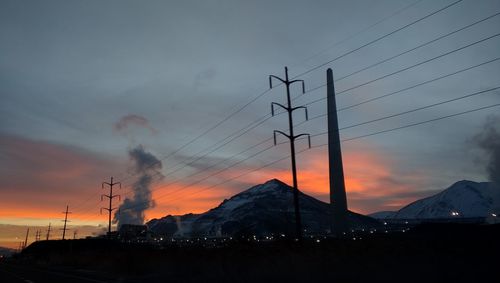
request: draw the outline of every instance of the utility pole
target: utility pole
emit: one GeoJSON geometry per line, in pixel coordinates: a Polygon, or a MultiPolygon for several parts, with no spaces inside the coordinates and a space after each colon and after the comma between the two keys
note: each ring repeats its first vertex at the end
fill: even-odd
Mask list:
{"type": "Polygon", "coordinates": [[[42,231],[38,230],[37,229],[35,237],[35,241],[39,241],[40,240],[40,236],[41,232],[42,231]]]}
{"type": "Polygon", "coordinates": [[[28,226],[27,230],[24,243],[23,248],[23,249],[26,248],[28,240],[29,232],[29,228],[28,226]]]}
{"type": "Polygon", "coordinates": [[[75,240],[77,235],[77,230],[75,230],[73,234],[73,240],[75,240]]]}
{"type": "Polygon", "coordinates": [[[46,236],[46,240],[48,241],[50,236],[51,227],[51,223],[49,223],[47,232],[46,236]]]}
{"type": "Polygon", "coordinates": [[[121,199],[120,195],[113,195],[113,186],[115,185],[119,185],[120,190],[121,188],[121,184],[120,182],[114,183],[113,181],[113,177],[111,177],[111,183],[105,182],[102,183],[102,188],[103,190],[105,185],[109,186],[110,190],[109,195],[104,195],[106,194],[101,195],[101,202],[105,196],[109,199],[109,208],[101,208],[100,212],[102,215],[102,211],[103,209],[107,211],[108,211],[108,237],[111,237],[111,215],[113,210],[118,209],[112,207],[112,202],[113,198],[118,197],[120,201],[121,199]]]}
{"type": "Polygon", "coordinates": [[[64,223],[64,227],[62,229],[63,231],[62,240],[66,239],[65,238],[66,231],[69,230],[65,227],[67,227],[67,222],[69,222],[69,220],[67,220],[68,214],[72,213],[70,212],[69,211],[69,207],[68,204],[65,212],[61,212],[65,214],[65,219],[61,221],[65,222],[64,223]]]}
{"type": "Polygon", "coordinates": [[[332,217],[331,228],[332,233],[337,236],[341,236],[348,230],[347,209],[347,201],[345,187],[341,149],[338,122],[334,84],[333,73],[330,67],[327,71],[327,104],[328,126],[328,141],[329,163],[330,200],[330,204],[332,217]]]}
{"type": "Polygon", "coordinates": [[[293,193],[295,214],[296,236],[300,241],[302,238],[302,226],[300,212],[299,197],[297,179],[296,161],[295,152],[295,140],[302,136],[308,136],[309,149],[311,147],[310,136],[309,134],[304,134],[294,135],[293,126],[293,112],[298,109],[304,109],[306,120],[308,120],[308,114],[306,106],[291,107],[290,89],[290,85],[297,82],[302,82],[302,92],[305,93],[305,86],[303,80],[289,80],[287,67],[285,67],[285,79],[272,75],[269,76],[269,80],[270,88],[272,88],[272,78],[277,79],[286,85],[287,106],[274,102],[271,103],[271,108],[272,116],[275,116],[274,106],[277,105],[284,109],[288,113],[289,131],[289,135],[276,129],[273,133],[274,143],[276,146],[276,133],[281,134],[289,139],[290,143],[291,160],[293,183],[293,193]]]}

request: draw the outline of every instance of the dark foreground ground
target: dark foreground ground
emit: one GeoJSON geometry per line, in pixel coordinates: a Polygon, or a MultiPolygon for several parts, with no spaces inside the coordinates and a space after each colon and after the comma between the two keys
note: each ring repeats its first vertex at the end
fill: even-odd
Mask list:
{"type": "Polygon", "coordinates": [[[34,243],[21,254],[0,263],[0,282],[188,282],[317,282],[321,280],[332,282],[498,282],[498,269],[500,265],[500,225],[483,226],[473,225],[439,225],[421,225],[405,233],[373,234],[357,235],[355,239],[306,240],[301,244],[284,241],[263,242],[233,241],[221,247],[208,248],[192,245],[159,247],[125,244],[104,240],[85,240],[45,241],[34,243]]]}

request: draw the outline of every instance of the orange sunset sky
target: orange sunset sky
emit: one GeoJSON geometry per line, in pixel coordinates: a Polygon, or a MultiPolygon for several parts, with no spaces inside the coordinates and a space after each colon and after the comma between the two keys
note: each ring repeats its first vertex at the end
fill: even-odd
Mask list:
{"type": "Polygon", "coordinates": [[[78,237],[102,233],[107,224],[107,215],[99,213],[107,204],[100,196],[109,192],[100,186],[112,177],[123,186],[113,192],[122,196],[113,200],[115,208],[132,195],[130,186],[137,180],[131,151],[141,146],[150,158],[162,161],[151,187],[154,206],[145,211],[146,221],[171,214],[202,213],[241,191],[275,178],[291,184],[290,149],[283,136],[278,136],[278,145],[273,145],[273,130],[289,132],[289,122],[281,108],[272,116],[271,103],[291,104],[294,134],[310,134],[313,148],[307,150],[306,140],[297,140],[298,185],[300,190],[325,202],[329,200],[327,149],[327,111],[326,70],[332,68],[349,210],[366,214],[387,210],[396,210],[413,201],[436,193],[461,180],[488,181],[488,164],[491,152],[475,138],[498,120],[500,57],[499,0],[465,1],[403,1],[399,0],[299,1],[291,5],[286,1],[65,1],[0,1],[0,246],[16,247],[29,226],[32,241],[35,229],[45,230],[49,223],[55,227],[53,237],[58,238],[64,209],[69,205],[71,233],[78,230],[78,237]],[[298,80],[288,88],[276,81],[269,85],[271,76],[298,80]]]}
{"type": "MultiPolygon", "coordinates": [[[[11,228],[8,236],[4,234],[3,244],[12,247],[18,244],[16,238],[22,238],[28,226],[45,231],[49,221],[53,226],[61,225],[62,213],[67,203],[70,207],[71,230],[80,230],[78,237],[102,232],[107,224],[107,215],[99,213],[100,207],[105,207],[108,203],[100,201],[100,194],[108,192],[100,188],[100,183],[88,181],[88,177],[99,173],[102,160],[94,160],[87,155],[68,148],[43,143],[16,139],[8,143],[4,138],[4,146],[16,148],[15,155],[19,163],[28,162],[33,166],[35,183],[23,184],[22,179],[10,185],[13,189],[2,192],[0,211],[1,224],[17,225],[18,229],[11,228]],[[38,184],[39,188],[33,188],[31,184],[38,184]],[[19,193],[23,190],[30,193],[19,193]]],[[[394,210],[418,198],[434,193],[419,186],[425,186],[425,177],[417,172],[413,172],[403,175],[397,180],[393,178],[397,168],[390,156],[382,155],[364,142],[357,142],[345,146],[344,165],[349,207],[353,211],[367,213],[383,210],[394,210]],[[407,192],[417,191],[412,195],[407,192]]],[[[158,218],[171,214],[200,213],[216,206],[224,199],[252,186],[276,178],[291,184],[291,173],[289,169],[289,159],[285,159],[272,168],[267,168],[250,173],[221,185],[213,186],[219,183],[255,169],[257,165],[253,167],[242,164],[195,185],[189,185],[206,176],[202,173],[187,180],[167,176],[155,179],[152,188],[155,207],[146,211],[146,219],[158,218]]],[[[299,186],[302,191],[326,202],[329,200],[328,166],[326,146],[306,151],[298,155],[299,186]]],[[[134,180],[133,175],[125,175],[122,189],[115,189],[115,192],[121,194],[121,200],[130,196],[130,185],[134,180]]],[[[57,226],[51,235],[56,238],[61,236],[57,226]]],[[[116,198],[113,203],[118,206],[120,202],[116,198]]],[[[167,164],[164,171],[169,172],[167,164]]]]}

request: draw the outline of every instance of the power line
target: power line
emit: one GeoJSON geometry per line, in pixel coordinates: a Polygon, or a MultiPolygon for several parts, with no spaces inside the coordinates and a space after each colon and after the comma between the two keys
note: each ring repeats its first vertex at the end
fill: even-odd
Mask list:
{"type": "MultiPolygon", "coordinates": [[[[204,154],[191,161],[187,163],[184,163],[184,165],[170,172],[163,176],[168,176],[173,174],[188,166],[193,164],[203,158],[214,152],[235,140],[247,133],[258,126],[269,120],[272,116],[270,114],[265,116],[264,116],[249,124],[248,126],[241,129],[229,136],[230,138],[232,135],[232,138],[228,140],[214,148],[210,150],[204,154]],[[236,134],[238,135],[233,135],[236,134]]],[[[171,168],[175,168],[178,165],[182,163],[183,162],[180,162],[175,165],[171,168]]],[[[200,153],[206,150],[202,150],[200,153]]],[[[223,140],[221,141],[223,141],[227,139],[227,138],[223,140]]],[[[195,154],[195,156],[197,155],[199,154],[195,154]]]]}
{"type": "MultiPolygon", "coordinates": [[[[436,118],[428,120],[410,124],[398,127],[363,135],[341,140],[341,142],[347,142],[372,136],[395,131],[407,128],[425,124],[457,116],[479,111],[496,107],[500,106],[500,104],[495,104],[457,113],[436,118]]],[[[190,194],[191,196],[193,195],[219,186],[252,173],[268,167],[282,161],[286,160],[291,156],[286,156],[282,158],[274,161],[231,178],[227,179],[224,181],[205,188],[201,189],[190,194]]],[[[311,149],[323,147],[327,146],[326,142],[325,144],[313,145],[311,149]]],[[[172,202],[186,197],[186,195],[183,195],[166,203],[170,203],[172,202]]],[[[300,154],[310,149],[309,148],[298,151],[297,154],[300,154]]],[[[320,133],[322,134],[312,135],[313,136],[323,135],[326,133],[320,133]]]]}
{"type": "MultiPolygon", "coordinates": [[[[215,146],[219,143],[231,138],[227,141],[216,147],[205,154],[199,157],[194,160],[187,163],[183,166],[165,175],[166,176],[170,175],[184,168],[189,165],[193,164],[197,161],[206,156],[212,153],[233,141],[242,136],[246,133],[260,125],[268,120],[272,117],[270,114],[268,114],[256,120],[239,130],[233,133],[229,136],[218,142],[212,145],[211,147],[215,146]]],[[[78,206],[78,210],[86,203],[95,197],[95,195],[92,195],[78,206]]],[[[182,161],[171,167],[174,168],[183,163],[182,161]]],[[[133,174],[122,180],[127,179],[137,174],[133,174]]],[[[160,172],[153,174],[153,176],[159,175],[162,173],[160,172]]],[[[147,166],[150,167],[158,163],[153,163],[147,166]]],[[[195,155],[205,151],[206,150],[202,150],[195,155]]],[[[126,186],[133,184],[133,182],[125,185],[126,186]]],[[[166,156],[168,157],[161,159],[164,160],[170,156],[166,156]]],[[[124,193],[131,192],[129,190],[124,193]]],[[[242,153],[248,150],[243,151],[242,153]]],[[[186,158],[184,161],[188,159],[186,158]]]]}
{"type": "MultiPolygon", "coordinates": [[[[500,11],[496,13],[489,16],[476,21],[460,28],[447,33],[440,36],[417,46],[406,50],[397,54],[377,62],[357,70],[334,80],[336,83],[341,81],[354,75],[372,68],[392,60],[416,50],[423,47],[457,33],[463,31],[476,25],[486,21],[499,15],[500,11]]],[[[306,91],[306,94],[322,88],[326,86],[326,84],[323,84],[306,91]]],[[[294,98],[293,100],[300,98],[304,94],[300,94],[300,95],[294,98]]],[[[309,105],[316,102],[311,102],[305,105],[309,105]]],[[[339,109],[340,112],[343,109],[339,109]]],[[[322,100],[327,98],[323,98],[322,100]]]]}
{"type": "MultiPolygon", "coordinates": [[[[343,94],[347,92],[355,89],[372,83],[403,72],[430,62],[446,56],[465,49],[475,45],[489,40],[496,37],[500,36],[500,32],[496,34],[492,35],[482,39],[474,42],[455,49],[431,58],[398,70],[382,76],[376,78],[354,86],[343,90],[337,93],[337,95],[343,94]]],[[[326,97],[324,97],[314,100],[306,104],[306,106],[326,99],[326,97]]],[[[327,84],[323,84],[315,88],[316,89],[324,87],[327,84]]]]}
{"type": "MultiPolygon", "coordinates": [[[[496,104],[487,106],[474,109],[457,113],[436,118],[406,125],[390,129],[367,134],[351,138],[341,140],[341,142],[345,142],[358,139],[402,129],[432,122],[469,113],[500,106],[500,104],[496,104]]],[[[376,119],[350,126],[341,128],[338,130],[342,130],[369,123],[398,116],[447,103],[468,97],[499,89],[500,87],[496,87],[483,91],[481,91],[457,98],[437,103],[423,107],[376,119]]],[[[184,186],[181,190],[191,187],[209,178],[219,174],[229,169],[272,148],[272,145],[250,156],[227,167],[209,175],[193,183],[184,186]]],[[[232,180],[243,176],[289,158],[290,154],[288,156],[251,171],[230,179],[221,183],[217,183],[216,185],[209,187],[210,188],[220,185],[232,180]]],[[[313,137],[324,135],[329,132],[322,132],[310,136],[313,137]]],[[[155,198],[158,199],[168,196],[176,192],[168,193],[155,198]]],[[[304,149],[296,153],[303,152],[308,149],[304,149]]],[[[312,146],[311,148],[319,147],[317,146],[312,146]]],[[[175,192],[181,191],[179,189],[175,192]]],[[[327,145],[325,144],[320,146],[327,145]]]]}
{"type": "MultiPolygon", "coordinates": [[[[248,102],[233,112],[228,116],[217,123],[213,126],[183,145],[173,152],[162,158],[161,160],[164,160],[172,156],[176,153],[185,148],[196,141],[200,138],[221,125],[232,117],[240,112],[245,108],[267,93],[269,89],[252,98],[249,102],[248,102]]],[[[408,27],[417,23],[427,18],[451,7],[461,2],[461,0],[452,3],[417,20],[411,23],[397,29],[390,33],[376,39],[355,49],[343,54],[336,58],[326,63],[327,64],[346,56],[376,42],[393,34],[408,27]]],[[[420,1],[415,2],[399,11],[402,11],[414,5],[420,1]]],[[[135,175],[135,173],[126,177],[122,180],[128,179],[135,175]]],[[[85,203],[88,202],[92,197],[83,202],[85,203]]],[[[204,155],[205,156],[209,154],[214,151],[210,151],[210,152],[204,155]]],[[[321,88],[318,87],[308,92],[321,88]]],[[[316,69],[322,66],[322,65],[315,67],[316,69]]],[[[300,76],[305,74],[305,73],[298,75],[300,76]]],[[[156,164],[152,164],[149,166],[153,166],[156,164]]],[[[270,117],[266,117],[265,120],[266,120],[270,117]]],[[[399,13],[398,10],[395,14],[399,13]]],[[[313,71],[312,69],[307,72],[313,71]]],[[[244,131],[245,134],[248,131],[244,131]]],[[[228,143],[224,143],[225,146],[228,143]]],[[[80,205],[78,208],[82,206],[80,205]]],[[[377,23],[373,24],[376,25],[377,23]]]]}
{"type": "Polygon", "coordinates": [[[373,98],[365,100],[361,102],[356,103],[346,107],[341,108],[337,111],[341,111],[353,108],[361,105],[381,99],[396,94],[412,89],[419,87],[423,85],[443,79],[472,69],[491,63],[500,60],[500,56],[499,58],[495,58],[482,63],[465,68],[436,78],[429,80],[401,89],[397,91],[392,92],[373,98]]]}
{"type": "MultiPolygon", "coordinates": [[[[384,95],[378,98],[386,97],[393,94],[398,93],[404,90],[408,90],[409,88],[413,88],[435,80],[450,76],[457,73],[461,72],[499,60],[500,58],[495,58],[495,59],[476,65],[446,75],[418,84],[412,86],[401,90],[384,95]]],[[[211,168],[228,160],[258,146],[270,140],[269,139],[252,146],[244,150],[244,151],[234,155],[215,164],[206,169],[211,168]]],[[[377,119],[376,120],[377,121],[397,116],[402,115],[407,112],[413,112],[418,110],[414,109],[409,111],[405,111],[404,113],[400,113],[377,119]]],[[[323,115],[316,116],[310,119],[311,120],[326,116],[326,114],[321,114],[323,115]]],[[[375,121],[374,119],[370,121],[364,122],[359,125],[371,123],[375,121]]],[[[200,171],[190,175],[189,177],[202,173],[204,171],[200,171]]],[[[185,188],[181,188],[171,193],[174,193],[182,190],[185,188]]],[[[170,183],[168,185],[179,182],[181,179],[170,183]]],[[[453,99],[449,101],[449,102],[464,98],[466,97],[461,98],[453,99]]],[[[306,122],[306,121],[298,124],[298,126],[306,122]]],[[[348,128],[353,127],[357,125],[352,125],[348,128]]],[[[427,106],[423,108],[428,108],[432,106],[427,106]]],[[[446,103],[447,102],[442,102],[438,104],[446,103]]],[[[483,91],[478,93],[484,93],[485,91],[483,91]]],[[[339,109],[340,112],[344,109],[339,109]]],[[[487,90],[487,91],[491,91],[493,89],[487,90]]],[[[470,94],[465,97],[471,96],[470,94]]],[[[309,103],[305,105],[312,104],[309,103]]],[[[208,179],[205,178],[201,180],[208,179]]],[[[246,160],[250,158],[244,159],[246,160]]],[[[235,165],[231,165],[230,167],[235,165]]]]}
{"type": "Polygon", "coordinates": [[[399,28],[393,31],[375,39],[359,47],[345,53],[333,59],[319,65],[301,73],[293,77],[292,79],[302,76],[320,68],[338,60],[359,50],[370,45],[390,36],[415,24],[424,20],[459,3],[464,0],[459,0],[450,4],[431,13],[399,28]]]}
{"type": "MultiPolygon", "coordinates": [[[[343,130],[352,128],[357,127],[363,125],[369,124],[387,119],[411,113],[430,108],[441,105],[471,97],[479,95],[499,89],[500,89],[500,86],[495,87],[480,91],[479,91],[462,96],[432,104],[416,108],[398,113],[367,121],[339,128],[339,130],[343,130]]],[[[323,117],[328,116],[328,112],[311,118],[310,120],[312,120],[323,117]]]]}
{"type": "MultiPolygon", "coordinates": [[[[261,97],[266,94],[269,90],[269,89],[256,96],[251,100],[222,120],[193,139],[165,157],[159,160],[165,160],[172,156],[176,153],[193,143],[206,134],[219,126],[225,122],[261,97]]],[[[450,7],[455,5],[463,0],[459,0],[438,10],[419,19],[396,30],[379,38],[361,46],[342,55],[332,60],[325,64],[316,67],[316,69],[327,64],[339,59],[358,50],[374,43],[382,39],[408,27],[421,21],[450,7]]],[[[122,179],[122,181],[127,179],[133,176],[133,174],[122,179]]],[[[151,164],[150,167],[154,166],[154,164],[151,164]]],[[[303,75],[303,73],[295,77],[303,75]]]]}
{"type": "MultiPolygon", "coordinates": [[[[359,47],[341,55],[332,60],[311,69],[296,76],[291,79],[301,76],[328,64],[339,59],[355,52],[378,41],[402,30],[419,22],[436,14],[453,6],[464,0],[458,0],[419,19],[411,23],[397,29],[383,36],[369,42],[359,47]]],[[[270,88],[256,96],[248,102],[214,125],[186,143],[173,152],[169,154],[165,157],[159,160],[164,160],[172,156],[176,153],[195,142],[200,138],[221,125],[222,124],[251,104],[270,91],[270,88]]],[[[130,175],[120,180],[123,181],[133,176],[134,175],[130,175]]],[[[152,163],[151,167],[155,165],[152,163]]]]}
{"type": "Polygon", "coordinates": [[[372,68],[379,65],[392,60],[406,54],[428,45],[432,43],[436,42],[452,35],[467,29],[497,16],[500,14],[500,11],[494,14],[487,17],[474,22],[463,27],[452,31],[426,42],[419,45],[410,49],[404,51],[395,55],[363,68],[344,76],[341,77],[337,80],[339,81],[352,76],[359,73],[372,68]]]}
{"type": "MultiPolygon", "coordinates": [[[[168,155],[170,156],[165,157],[163,160],[171,156],[182,149],[182,148],[177,151],[170,154],[168,155]]],[[[249,104],[256,100],[261,96],[265,94],[267,91],[265,92],[256,98],[252,101],[247,104],[249,104]]],[[[227,119],[231,118],[229,116],[225,121],[221,121],[220,124],[221,124],[228,120],[227,119]]],[[[244,107],[248,106],[247,105],[242,108],[239,109],[241,109],[240,112],[244,107]]],[[[457,1],[456,3],[455,1],[455,4],[459,2],[461,1],[457,1]]],[[[217,128],[220,125],[216,125],[217,128]]],[[[198,136],[199,139],[202,136],[198,136]]],[[[316,89],[320,88],[319,86],[318,88],[314,88],[316,89]]],[[[311,90],[309,91],[307,92],[309,92],[313,91],[311,90]]],[[[133,176],[129,176],[128,178],[129,178],[133,176]]],[[[343,109],[339,109],[339,111],[341,110],[343,109]]],[[[452,5],[454,5],[453,2],[452,5]]],[[[264,117],[268,118],[265,116],[264,116],[264,117]]],[[[491,15],[490,17],[492,17],[491,15]]],[[[261,119],[260,117],[259,119],[261,119]]],[[[188,146],[187,144],[186,146],[188,146]]]]}
{"type": "Polygon", "coordinates": [[[177,183],[183,179],[192,177],[221,164],[227,161],[232,159],[237,156],[238,156],[248,151],[266,143],[272,140],[272,138],[269,138],[249,147],[244,150],[229,157],[223,159],[218,162],[211,165],[204,169],[204,171],[198,171],[183,178],[169,183],[164,186],[169,186],[174,184],[177,183]]]}
{"type": "MultiPolygon", "coordinates": [[[[457,116],[479,111],[496,107],[500,106],[500,102],[499,104],[495,104],[465,111],[436,118],[414,123],[389,129],[358,136],[341,140],[341,142],[346,142],[390,132],[425,124],[457,116]]],[[[277,163],[286,160],[291,156],[286,156],[282,158],[253,169],[231,178],[229,178],[221,182],[205,188],[203,188],[190,194],[191,196],[199,193],[219,186],[252,173],[268,167],[277,163]]],[[[177,198],[170,200],[167,204],[172,202],[186,197],[186,195],[182,195],[177,198]]],[[[318,148],[323,147],[328,145],[326,144],[312,145],[311,148],[318,148]]],[[[327,132],[311,135],[314,136],[319,136],[327,134],[327,132]]],[[[304,152],[309,149],[304,149],[297,152],[298,155],[304,152]]],[[[271,146],[265,150],[256,154],[257,155],[271,148],[271,146]]],[[[162,198],[169,195],[165,194],[165,195],[159,197],[156,199],[162,198]]],[[[184,188],[190,187],[196,184],[190,184],[184,188]]],[[[203,180],[201,180],[195,183],[197,184],[203,180]]]]}
{"type": "MultiPolygon", "coordinates": [[[[494,14],[467,25],[463,27],[443,35],[393,56],[380,61],[376,63],[358,70],[335,80],[337,82],[353,75],[369,69],[381,64],[387,62],[410,52],[459,32],[499,15],[500,11],[494,14]]],[[[385,78],[432,61],[467,48],[493,38],[500,34],[494,35],[461,47],[440,55],[418,63],[383,76],[352,87],[339,92],[336,94],[341,94],[346,92],[385,78]]],[[[219,146],[184,166],[174,171],[176,172],[190,164],[213,152],[218,149],[239,137],[248,132],[243,129],[239,130],[222,140],[223,141],[235,134],[244,130],[242,133],[229,141],[219,146]]],[[[267,115],[249,124],[250,128],[250,130],[268,120],[271,116],[267,115]],[[254,126],[250,126],[252,124],[258,122],[254,126]]],[[[327,85],[323,84],[306,92],[311,92],[327,85]]],[[[315,103],[316,101],[305,104],[308,105],[315,103]]],[[[322,98],[317,100],[319,101],[327,98],[322,98]]],[[[200,153],[204,151],[203,149],[200,153]]]]}
{"type": "MultiPolygon", "coordinates": [[[[203,173],[208,170],[216,166],[221,164],[235,156],[240,155],[245,152],[258,146],[270,141],[273,138],[269,138],[250,147],[241,152],[236,154],[231,157],[222,160],[217,163],[213,164],[202,171],[199,171],[189,175],[185,177],[168,183],[161,187],[165,187],[170,186],[181,181],[182,180],[193,177],[194,176],[203,173]]],[[[242,160],[232,164],[226,167],[218,172],[220,173],[238,164],[256,156],[257,155],[272,148],[274,146],[269,146],[255,154],[252,155],[242,160]]],[[[205,177],[194,183],[196,184],[200,182],[216,175],[218,174],[214,174],[205,177]]],[[[168,193],[172,194],[183,190],[186,186],[185,186],[171,192],[168,193]]],[[[152,189],[151,192],[159,190],[157,189],[152,189]]]]}
{"type": "Polygon", "coordinates": [[[500,33],[498,33],[493,35],[474,42],[447,52],[431,58],[420,62],[416,64],[407,67],[391,73],[377,78],[361,84],[345,89],[342,91],[337,94],[341,94],[366,85],[370,84],[374,82],[405,71],[413,68],[427,63],[446,56],[465,49],[475,45],[489,40],[498,36],[500,36],[500,33]]]}
{"type": "Polygon", "coordinates": [[[344,139],[343,142],[359,139],[376,135],[390,132],[407,128],[411,127],[425,124],[441,120],[448,118],[455,117],[461,115],[479,111],[496,107],[500,106],[500,102],[499,104],[495,104],[474,109],[457,113],[444,116],[424,121],[410,124],[390,129],[371,133],[360,136],[359,136],[352,138],[344,139]]]}
{"type": "MultiPolygon", "coordinates": [[[[167,196],[183,190],[190,186],[193,186],[200,183],[205,180],[206,180],[211,177],[215,176],[225,171],[230,168],[240,164],[274,147],[275,146],[271,145],[267,147],[243,159],[229,165],[222,169],[202,178],[194,182],[184,186],[176,190],[171,192],[167,192],[167,196]]],[[[251,147],[251,148],[255,148],[258,145],[264,144],[266,142],[271,140],[269,139],[266,140],[255,145],[251,147]]],[[[164,186],[168,186],[173,184],[177,182],[177,181],[170,183],[164,186]]],[[[156,198],[156,199],[161,198],[166,196],[166,195],[162,195],[162,196],[156,198]]],[[[152,192],[157,190],[159,189],[154,189],[150,191],[152,192]]],[[[197,172],[197,173],[192,175],[200,174],[199,173],[201,172],[197,172]]],[[[248,151],[250,148],[249,148],[244,151],[248,151]]],[[[129,209],[134,207],[130,207],[126,209],[129,209]]],[[[240,154],[243,153],[242,151],[240,154]]]]}
{"type": "MultiPolygon", "coordinates": [[[[272,140],[272,138],[269,138],[265,140],[251,146],[242,151],[231,156],[227,158],[223,159],[216,163],[204,169],[206,170],[210,169],[227,161],[233,159],[233,158],[242,154],[263,144],[272,140]]],[[[203,171],[199,171],[184,177],[187,178],[203,173],[203,171]]],[[[169,183],[164,186],[167,186],[172,185],[179,182],[181,180],[185,178],[183,178],[169,183]]],[[[158,172],[154,174],[151,176],[153,177],[162,173],[158,172]]],[[[130,192],[130,190],[125,192],[125,193],[130,192]]],[[[234,167],[234,164],[230,165],[234,167]]],[[[160,179],[156,180],[159,181],[160,179]]],[[[177,192],[177,191],[178,190],[174,191],[177,192]]],[[[151,190],[154,191],[156,190],[151,190]]]]}
{"type": "MultiPolygon", "coordinates": [[[[386,97],[393,94],[401,92],[401,91],[416,87],[435,80],[450,76],[457,73],[472,69],[473,68],[480,66],[499,60],[500,58],[495,58],[495,59],[484,62],[449,74],[421,83],[412,86],[408,88],[407,88],[394,92],[381,96],[378,98],[386,97]]],[[[252,148],[263,143],[264,142],[261,142],[251,147],[236,155],[242,154],[242,153],[247,151],[252,148]]],[[[311,118],[311,120],[316,119],[320,117],[323,117],[327,114],[323,114],[318,116],[311,118]]],[[[307,106],[318,101],[314,101],[306,104],[307,106]]],[[[383,117],[385,118],[380,118],[376,120],[381,120],[389,118],[390,117],[383,117]]],[[[177,180],[177,181],[172,182],[168,185],[179,182],[181,180],[177,180]]],[[[375,121],[369,121],[361,123],[364,124],[373,122],[375,121]]],[[[189,175],[192,176],[198,174],[202,172],[196,172],[196,173],[189,175]]],[[[222,163],[228,159],[225,159],[218,163],[222,163]]],[[[394,114],[397,116],[402,115],[401,113],[397,114],[394,114]]],[[[298,124],[297,126],[302,124],[306,122],[306,121],[303,122],[298,124]]],[[[416,111],[415,108],[414,110],[410,110],[410,112],[412,112],[416,111]]],[[[211,167],[217,165],[218,164],[214,164],[214,165],[209,167],[211,167]]],[[[339,109],[340,112],[344,109],[339,109]]],[[[430,107],[432,106],[426,106],[426,108],[430,107]]],[[[459,99],[466,98],[464,97],[463,97],[459,99]]],[[[452,99],[454,100],[452,101],[456,100],[458,99],[452,99]]],[[[482,93],[485,91],[481,92],[482,93]]],[[[375,99],[370,99],[373,100],[375,99]]]]}
{"type": "MultiPolygon", "coordinates": [[[[195,142],[202,137],[221,125],[237,114],[239,113],[248,106],[270,91],[268,88],[267,90],[261,93],[256,96],[232,113],[221,120],[211,127],[206,130],[177,149],[166,156],[160,159],[160,161],[163,160],[167,159],[180,151],[195,142]]],[[[134,173],[122,179],[120,180],[123,181],[137,174],[138,173],[134,173]]],[[[157,164],[159,162],[155,162],[146,168],[150,168],[157,164]]]]}
{"type": "MultiPolygon", "coordinates": [[[[209,179],[207,178],[213,177],[225,171],[230,168],[240,164],[243,162],[248,160],[264,152],[269,150],[275,146],[271,145],[257,152],[246,158],[228,166],[205,177],[187,185],[176,191],[179,191],[195,185],[198,184],[203,181],[209,179]]],[[[167,195],[162,195],[155,198],[156,200],[164,197],[167,195]]],[[[129,209],[133,207],[131,207],[126,208],[129,209]]]]}
{"type": "MultiPolygon", "coordinates": [[[[393,17],[410,8],[423,1],[421,0],[417,0],[406,6],[396,11],[389,15],[359,31],[350,35],[347,37],[333,44],[319,52],[304,59],[300,61],[303,62],[307,61],[324,53],[327,51],[348,41],[369,30],[393,17]]],[[[292,65],[296,65],[298,64],[294,64],[292,65]]]]}

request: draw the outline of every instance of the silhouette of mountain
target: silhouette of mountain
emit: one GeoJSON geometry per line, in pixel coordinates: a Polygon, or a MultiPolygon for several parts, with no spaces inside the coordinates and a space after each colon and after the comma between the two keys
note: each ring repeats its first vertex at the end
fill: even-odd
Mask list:
{"type": "Polygon", "coordinates": [[[439,193],[434,195],[411,203],[397,211],[384,211],[371,214],[370,216],[379,219],[385,219],[389,218],[398,219],[422,219],[445,218],[470,217],[489,217],[493,213],[499,214],[500,200],[500,188],[496,188],[492,183],[486,182],[476,182],[464,180],[456,183],[439,193]]]}
{"type": "MultiPolygon", "coordinates": [[[[171,236],[185,237],[196,236],[231,236],[244,234],[265,236],[271,234],[289,234],[294,232],[295,223],[294,219],[293,196],[292,187],[274,178],[264,184],[257,185],[230,198],[225,200],[218,206],[202,214],[190,214],[175,216],[169,215],[160,219],[153,219],[147,223],[149,229],[156,233],[171,236]]],[[[327,233],[330,229],[330,208],[328,204],[303,193],[299,192],[300,207],[303,226],[306,233],[327,233]]],[[[353,229],[376,227],[380,225],[378,221],[372,218],[355,213],[349,211],[348,218],[353,229]]]]}

